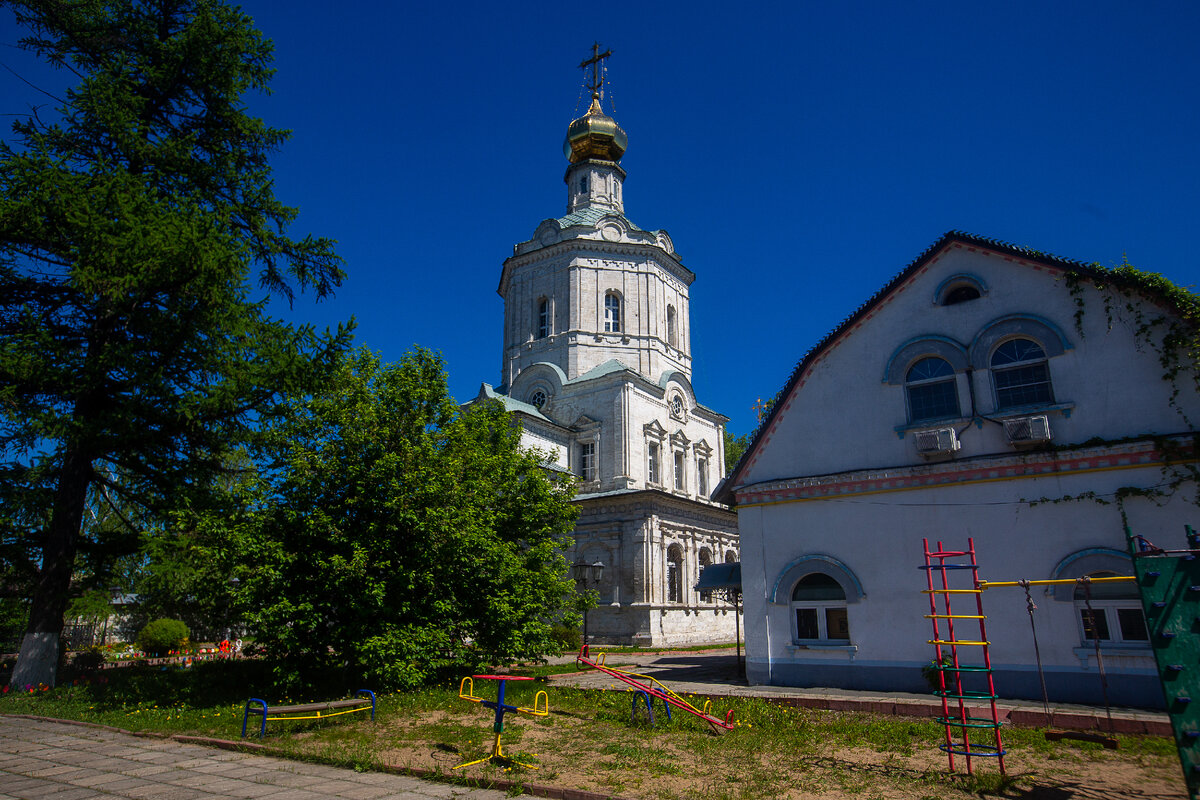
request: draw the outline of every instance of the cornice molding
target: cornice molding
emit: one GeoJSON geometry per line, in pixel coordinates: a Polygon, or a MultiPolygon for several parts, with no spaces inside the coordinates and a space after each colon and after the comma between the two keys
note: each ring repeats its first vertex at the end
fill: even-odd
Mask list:
{"type": "MultiPolygon", "coordinates": [[[[861,470],[817,476],[794,477],[738,487],[734,490],[738,507],[778,504],[866,494],[930,489],[946,486],[1079,474],[1090,472],[1162,466],[1166,457],[1156,440],[1142,440],[1137,442],[1057,451],[983,457],[966,460],[912,465],[870,470],[861,470]]],[[[1172,437],[1180,449],[1170,455],[1173,462],[1197,460],[1190,436],[1172,437]]]]}

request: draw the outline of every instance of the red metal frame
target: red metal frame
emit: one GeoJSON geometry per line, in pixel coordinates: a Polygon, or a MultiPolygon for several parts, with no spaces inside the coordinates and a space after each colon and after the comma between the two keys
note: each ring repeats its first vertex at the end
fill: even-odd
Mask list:
{"type": "Polygon", "coordinates": [[[942,699],[942,715],[939,719],[945,726],[945,743],[939,747],[947,753],[950,769],[954,771],[956,754],[965,756],[967,773],[973,772],[972,757],[997,757],[1000,774],[1005,774],[1004,755],[994,681],[991,665],[980,581],[973,538],[969,538],[967,551],[947,551],[942,542],[937,542],[937,551],[930,551],[928,539],[923,539],[927,588],[930,604],[930,614],[926,615],[932,622],[935,659],[939,685],[937,693],[942,699]],[[979,640],[963,640],[956,637],[954,620],[977,620],[979,627],[979,640]],[[976,614],[953,614],[951,598],[955,594],[969,594],[975,596],[976,614]],[[965,665],[960,662],[958,648],[980,646],[982,653],[982,665],[965,665]],[[977,673],[985,676],[987,692],[964,691],[963,674],[977,673]],[[971,728],[993,729],[995,745],[970,742],[971,728]],[[967,700],[989,701],[991,719],[971,716],[967,700]],[[970,588],[952,588],[948,573],[960,570],[969,572],[970,588]],[[942,638],[938,620],[946,620],[947,639],[942,638]],[[954,559],[969,556],[969,563],[947,563],[946,559],[954,559]],[[933,572],[941,574],[940,588],[934,586],[933,572]],[[947,687],[946,673],[953,673],[953,687],[947,687]],[[956,713],[951,717],[950,699],[957,701],[956,713]],[[961,730],[961,741],[956,741],[951,729],[961,730]],[[943,611],[939,613],[937,595],[942,597],[943,611]],[[943,647],[948,648],[949,665],[942,663],[948,657],[943,647]]]}
{"type": "Polygon", "coordinates": [[[733,709],[729,710],[723,720],[696,708],[652,678],[645,682],[635,679],[640,676],[605,666],[601,661],[595,660],[590,657],[589,645],[585,643],[581,647],[577,659],[578,664],[595,669],[611,676],[650,696],[661,700],[668,704],[700,718],[712,726],[716,733],[733,729],[733,709]]]}

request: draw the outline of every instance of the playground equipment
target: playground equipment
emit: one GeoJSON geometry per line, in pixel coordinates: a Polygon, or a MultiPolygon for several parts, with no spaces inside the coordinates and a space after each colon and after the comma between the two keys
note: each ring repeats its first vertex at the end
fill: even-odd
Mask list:
{"type": "Polygon", "coordinates": [[[938,541],[936,551],[930,551],[928,539],[923,539],[925,563],[921,568],[926,572],[930,611],[925,617],[932,621],[935,658],[932,666],[938,677],[938,688],[935,693],[942,699],[942,715],[936,720],[945,726],[945,742],[938,747],[947,754],[951,771],[955,768],[954,755],[964,755],[967,773],[973,772],[972,758],[981,757],[996,758],[1001,775],[1005,774],[1004,757],[1006,753],[1001,742],[1000,726],[985,623],[973,537],[969,538],[967,551],[949,551],[938,541]],[[955,595],[974,595],[975,614],[953,614],[951,599],[955,595]],[[979,639],[957,639],[955,620],[974,620],[978,623],[979,639]],[[982,664],[963,664],[959,658],[959,647],[980,647],[982,664]],[[990,703],[990,718],[971,715],[967,701],[990,703]],[[992,731],[994,745],[971,740],[972,731],[992,731]],[[970,580],[970,588],[952,587],[951,576],[963,574],[970,580]],[[947,563],[947,559],[955,559],[969,556],[969,563],[947,563]],[[966,689],[967,684],[974,683],[978,686],[981,678],[983,688],[966,689]],[[956,701],[957,707],[952,717],[949,701],[956,701]],[[940,576],[940,587],[935,586],[934,573],[940,576]],[[942,620],[946,628],[945,637],[941,631],[942,620]],[[942,600],[942,609],[938,603],[939,596],[942,600]]]}
{"type": "Polygon", "coordinates": [[[503,754],[500,739],[504,726],[503,719],[506,712],[516,712],[543,717],[548,715],[548,697],[546,691],[538,691],[535,695],[533,708],[512,706],[505,703],[505,683],[510,680],[523,681],[533,680],[533,677],[506,675],[476,675],[462,678],[459,697],[495,710],[493,730],[495,734],[493,752],[487,757],[458,765],[452,769],[458,769],[485,762],[495,762],[507,766],[515,764],[531,769],[539,769],[536,766],[518,761],[503,754]],[[473,690],[473,679],[498,681],[497,699],[493,701],[475,696],[473,690]]]}
{"type": "Polygon", "coordinates": [[[1200,536],[1189,526],[1185,526],[1188,548],[1179,550],[1163,549],[1125,529],[1150,637],[1177,746],[1181,766],[1190,797],[1200,797],[1200,701],[1200,670],[1200,598],[1200,536]]]}
{"type": "Polygon", "coordinates": [[[1025,580],[1011,581],[979,581],[979,589],[984,590],[1001,587],[1023,587],[1033,638],[1035,657],[1042,694],[1044,712],[1047,726],[1044,736],[1049,740],[1068,739],[1101,743],[1106,749],[1118,749],[1118,743],[1115,734],[1108,694],[1108,685],[1100,647],[1100,637],[1097,631],[1095,612],[1092,607],[1091,584],[1102,582],[1132,582],[1136,580],[1133,576],[1092,577],[1084,576],[1074,579],[1025,580]],[[1089,732],[1060,730],[1054,729],[1054,717],[1048,701],[1048,695],[1038,641],[1034,613],[1037,607],[1031,596],[1030,587],[1038,585],[1069,585],[1083,586],[1085,593],[1085,605],[1087,614],[1086,631],[1090,632],[1094,645],[1094,651],[1108,723],[1109,736],[1105,736],[1089,732]]]}
{"type": "Polygon", "coordinates": [[[720,734],[733,728],[733,709],[728,710],[723,721],[711,714],[711,700],[706,700],[702,709],[698,709],[678,695],[652,676],[635,673],[606,665],[603,652],[595,660],[590,656],[589,645],[585,643],[580,650],[576,660],[579,665],[595,669],[611,676],[631,686],[637,694],[633,698],[631,711],[636,711],[639,700],[643,699],[652,725],[653,723],[653,699],[662,700],[670,720],[670,707],[674,706],[707,722],[716,734],[720,734]]]}

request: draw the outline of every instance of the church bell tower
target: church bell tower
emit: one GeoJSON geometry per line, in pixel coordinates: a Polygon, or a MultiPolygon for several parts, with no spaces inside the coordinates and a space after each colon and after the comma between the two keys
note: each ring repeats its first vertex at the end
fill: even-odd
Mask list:
{"type": "Polygon", "coordinates": [[[501,400],[522,428],[522,443],[547,455],[551,468],[574,473],[579,512],[571,563],[607,564],[592,625],[603,641],[650,644],[732,640],[735,620],[714,596],[701,596],[692,589],[702,565],[737,559],[736,515],[708,498],[722,476],[724,416],[698,402],[693,391],[689,292],[695,276],[683,263],[666,231],[640,228],[626,216],[622,165],[629,138],[605,109],[604,63],[611,53],[596,46],[580,66],[589,72],[590,107],[568,125],[563,150],[566,160],[566,214],[541,221],[531,238],[516,245],[503,266],[498,291],[504,302],[502,371],[498,386],[483,385],[477,401],[501,400]]]}

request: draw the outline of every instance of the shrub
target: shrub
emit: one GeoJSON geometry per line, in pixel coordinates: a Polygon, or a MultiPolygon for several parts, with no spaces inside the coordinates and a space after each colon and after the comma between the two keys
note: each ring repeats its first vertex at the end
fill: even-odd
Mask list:
{"type": "Polygon", "coordinates": [[[178,620],[164,618],[155,620],[146,625],[137,636],[137,644],[149,655],[160,656],[171,650],[179,648],[182,643],[188,639],[190,632],[185,623],[178,620]]]}
{"type": "MultiPolygon", "coordinates": [[[[954,664],[950,656],[943,656],[940,666],[937,661],[931,661],[922,667],[922,675],[930,687],[932,691],[936,692],[941,689],[941,680],[940,675],[945,672],[950,671],[954,664]]],[[[951,677],[947,676],[945,681],[948,686],[951,682],[951,677]]]]}
{"type": "Polygon", "coordinates": [[[572,652],[580,649],[582,637],[579,627],[557,623],[552,626],[552,636],[555,643],[559,648],[561,652],[572,652]]]}

